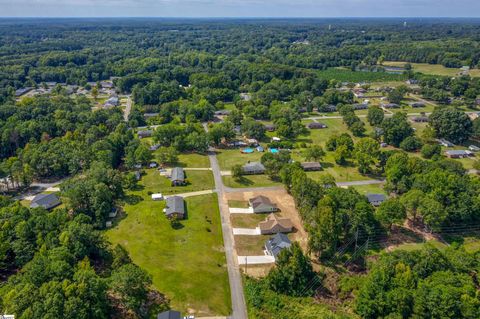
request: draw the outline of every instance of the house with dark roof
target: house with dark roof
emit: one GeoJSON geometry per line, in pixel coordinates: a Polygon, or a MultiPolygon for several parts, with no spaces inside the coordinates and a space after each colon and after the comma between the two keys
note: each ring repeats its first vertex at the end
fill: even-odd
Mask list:
{"type": "Polygon", "coordinates": [[[385,103],[387,104],[382,104],[382,107],[385,108],[389,109],[394,108],[399,108],[400,106],[399,104],[393,103],[385,103]]]}
{"type": "Polygon", "coordinates": [[[30,88],[21,88],[16,90],[15,93],[15,97],[19,97],[27,93],[33,89],[29,87],[30,88]]]}
{"type": "Polygon", "coordinates": [[[157,317],[157,319],[181,319],[181,313],[177,311],[173,310],[169,310],[158,314],[157,317]]]}
{"type": "Polygon", "coordinates": [[[322,167],[320,163],[318,162],[302,162],[301,165],[304,171],[318,171],[322,169],[322,167]]]}
{"type": "Polygon", "coordinates": [[[412,108],[421,108],[426,106],[426,104],[422,102],[413,102],[409,104],[411,105],[409,106],[412,106],[412,108]]]}
{"type": "Polygon", "coordinates": [[[30,208],[33,208],[42,207],[48,210],[52,209],[57,206],[61,204],[61,202],[59,198],[55,193],[50,193],[52,194],[40,194],[34,197],[32,201],[31,200],[30,208]]]}
{"type": "Polygon", "coordinates": [[[467,158],[474,155],[471,151],[467,150],[447,150],[445,153],[446,156],[450,158],[467,158]]]}
{"type": "Polygon", "coordinates": [[[411,118],[413,122],[422,123],[422,122],[424,123],[429,121],[429,118],[426,116],[415,116],[411,118]]]}
{"type": "Polygon", "coordinates": [[[153,131],[151,130],[145,130],[141,131],[138,131],[137,134],[138,138],[142,139],[143,138],[151,137],[153,135],[153,131]]]}
{"type": "Polygon", "coordinates": [[[254,213],[267,213],[274,212],[278,211],[278,208],[276,204],[272,203],[268,197],[261,195],[256,197],[249,199],[249,205],[252,209],[254,213]]]}
{"type": "Polygon", "coordinates": [[[151,118],[155,117],[159,115],[159,113],[144,113],[143,115],[145,119],[151,118]]]}
{"type": "Polygon", "coordinates": [[[184,201],[183,197],[177,196],[171,196],[166,199],[166,206],[164,210],[166,217],[170,219],[175,217],[178,219],[184,219],[185,215],[185,208],[184,201]]]}
{"type": "Polygon", "coordinates": [[[292,232],[293,228],[293,223],[289,218],[285,218],[279,217],[272,213],[263,221],[259,223],[259,228],[262,235],[282,233],[287,233],[292,232]]]}
{"type": "Polygon", "coordinates": [[[265,124],[264,126],[266,131],[271,132],[275,131],[276,128],[275,125],[271,124],[265,124]]]}
{"type": "Polygon", "coordinates": [[[263,164],[259,162],[251,162],[246,164],[242,167],[242,169],[244,174],[250,175],[259,174],[264,174],[265,170],[266,170],[263,164]]]}
{"type": "Polygon", "coordinates": [[[377,207],[378,206],[386,200],[386,196],[383,194],[367,194],[366,197],[370,204],[377,207]]]}
{"type": "Polygon", "coordinates": [[[277,234],[266,241],[265,245],[265,249],[268,254],[275,257],[276,258],[281,251],[285,249],[287,249],[291,247],[291,242],[285,234],[281,233],[277,233],[277,234]]]}
{"type": "Polygon", "coordinates": [[[219,116],[227,116],[232,112],[229,110],[218,110],[214,112],[214,115],[219,116]]]}
{"type": "Polygon", "coordinates": [[[367,109],[368,107],[368,105],[366,104],[361,103],[363,104],[354,104],[352,105],[355,111],[356,110],[360,110],[367,109]]]}
{"type": "Polygon", "coordinates": [[[332,104],[328,105],[325,105],[318,108],[318,111],[320,112],[324,111],[322,112],[336,112],[337,110],[337,106],[332,104]]]}
{"type": "Polygon", "coordinates": [[[327,128],[327,125],[323,123],[316,122],[312,122],[307,125],[307,128],[312,129],[322,129],[327,128]]]}
{"type": "Polygon", "coordinates": [[[184,171],[182,167],[176,167],[172,169],[170,178],[172,187],[173,186],[183,186],[186,184],[185,179],[185,175],[184,171]]]}
{"type": "Polygon", "coordinates": [[[445,139],[442,138],[437,140],[439,144],[445,147],[454,147],[455,145],[449,141],[445,139]]]}

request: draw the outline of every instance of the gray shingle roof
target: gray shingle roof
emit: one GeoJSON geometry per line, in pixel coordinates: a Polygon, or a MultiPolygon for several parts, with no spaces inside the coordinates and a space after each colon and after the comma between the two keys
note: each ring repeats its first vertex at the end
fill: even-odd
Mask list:
{"type": "Polygon", "coordinates": [[[157,315],[157,319],[181,319],[181,315],[180,312],[174,310],[170,310],[161,313],[157,315]]]}
{"type": "Polygon", "coordinates": [[[282,233],[279,233],[267,240],[267,241],[265,245],[266,249],[275,257],[279,254],[281,250],[288,248],[290,248],[291,244],[291,242],[286,235],[282,233]]]}
{"type": "Polygon", "coordinates": [[[54,193],[50,193],[52,194],[40,194],[36,196],[35,196],[30,205],[31,209],[32,208],[42,207],[46,209],[50,209],[55,207],[61,204],[60,200],[56,194],[54,193]]]}
{"type": "Polygon", "coordinates": [[[184,181],[185,177],[184,171],[182,167],[176,167],[172,169],[171,176],[171,180],[174,181],[184,181]]]}
{"type": "Polygon", "coordinates": [[[384,194],[367,194],[366,196],[369,202],[372,203],[380,203],[384,201],[385,201],[386,197],[384,194]]]}
{"type": "Polygon", "coordinates": [[[243,166],[243,170],[246,171],[265,171],[265,169],[264,165],[259,162],[251,162],[249,163],[248,163],[243,166]]]}
{"type": "Polygon", "coordinates": [[[171,196],[173,197],[168,197],[166,200],[166,204],[165,213],[167,217],[172,215],[173,214],[178,213],[176,214],[184,215],[185,213],[184,200],[182,197],[178,196],[171,196]]]}

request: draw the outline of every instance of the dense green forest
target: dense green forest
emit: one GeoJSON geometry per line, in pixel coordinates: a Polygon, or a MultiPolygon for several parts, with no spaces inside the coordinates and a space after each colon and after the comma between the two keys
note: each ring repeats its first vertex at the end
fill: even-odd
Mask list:
{"type": "MultiPolygon", "coordinates": [[[[296,245],[281,254],[274,269],[263,279],[245,278],[246,297],[252,318],[355,318],[478,318],[480,307],[478,276],[480,252],[467,252],[460,241],[443,250],[428,246],[416,252],[398,251],[368,255],[367,248],[358,253],[356,248],[375,244],[376,238],[388,236],[394,227],[408,220],[419,224],[430,233],[480,223],[480,180],[460,163],[443,157],[436,139],[443,138],[460,145],[480,137],[480,120],[469,117],[464,110],[476,111],[480,89],[480,79],[466,74],[450,77],[416,73],[409,63],[427,63],[453,68],[480,69],[480,20],[410,19],[407,26],[399,19],[200,20],[176,19],[0,19],[0,177],[5,185],[4,196],[0,197],[0,312],[14,313],[20,318],[150,318],[169,307],[169,299],[153,288],[151,275],[133,263],[124,247],[110,245],[103,234],[109,214],[118,207],[137,200],[126,193],[137,187],[133,168],[150,163],[154,158],[148,146],[138,138],[138,127],[158,126],[150,132],[159,164],[177,163],[179,154],[206,154],[210,147],[224,147],[238,135],[268,143],[268,147],[283,149],[275,154],[266,152],[260,159],[270,180],[283,185],[292,196],[308,235],[308,252],[296,245]],[[392,196],[375,208],[356,189],[336,187],[334,177],[310,178],[291,154],[316,162],[329,155],[340,168],[353,167],[359,175],[385,179],[385,192],[392,196]],[[407,97],[429,100],[429,125],[418,133],[404,111],[388,114],[375,104],[360,115],[352,87],[372,90],[372,83],[381,84],[374,93],[392,104],[406,104],[407,97]],[[325,147],[298,139],[308,134],[302,113],[335,112],[335,116],[349,131],[326,137],[325,147]],[[62,205],[54,209],[28,208],[16,199],[34,183],[64,180],[60,187],[62,205]],[[102,108],[97,95],[102,81],[112,81],[115,93],[133,99],[133,108],[125,120],[121,108],[102,108]],[[355,263],[359,271],[343,268],[334,276],[312,266],[312,262],[335,269],[336,263],[355,263]],[[327,277],[338,285],[334,305],[323,303],[327,277]],[[47,93],[24,97],[18,90],[46,88],[53,86],[47,93]],[[399,72],[390,72],[383,61],[398,61],[406,64],[399,72]],[[202,124],[216,120],[216,112],[228,109],[223,122],[208,125],[208,133],[202,124]],[[281,141],[271,141],[264,123],[273,125],[281,141]],[[413,80],[418,87],[406,86],[405,80],[413,80]]],[[[242,165],[232,166],[232,178],[242,182],[242,165]]]]}

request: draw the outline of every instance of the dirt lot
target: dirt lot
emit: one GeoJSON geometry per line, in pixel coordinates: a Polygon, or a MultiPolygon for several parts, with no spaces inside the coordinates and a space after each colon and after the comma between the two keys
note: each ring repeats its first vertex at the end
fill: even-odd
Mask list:
{"type": "MultiPolygon", "coordinates": [[[[261,195],[268,197],[274,204],[275,202],[280,210],[277,214],[282,217],[290,218],[294,226],[295,231],[287,235],[291,241],[298,241],[305,251],[307,247],[308,238],[295,206],[293,198],[284,190],[275,190],[271,191],[266,191],[250,192],[252,191],[229,193],[225,194],[226,199],[232,204],[247,203],[250,198],[261,195]]],[[[237,255],[263,255],[263,249],[265,241],[270,237],[265,235],[249,236],[238,235],[233,237],[235,238],[235,247],[237,255]]],[[[245,228],[253,228],[257,227],[259,222],[264,220],[269,214],[231,214],[230,216],[232,227],[245,228]]],[[[273,266],[273,264],[249,266],[247,271],[249,276],[261,277],[265,276],[273,266]]],[[[241,270],[245,271],[245,267],[241,266],[241,270]]]]}
{"type": "MultiPolygon", "coordinates": [[[[274,190],[273,191],[245,192],[228,193],[225,195],[228,200],[239,201],[248,201],[250,198],[261,195],[268,197],[274,204],[275,202],[280,210],[279,214],[280,216],[290,218],[294,225],[295,231],[288,236],[291,240],[299,242],[302,248],[306,251],[308,238],[298,213],[295,207],[294,199],[284,190],[274,190]]],[[[240,224],[244,227],[247,226],[238,219],[243,217],[242,216],[238,216],[240,214],[235,214],[236,216],[231,217],[233,226],[240,224]]],[[[244,218],[256,221],[256,218],[244,217],[244,218]]],[[[252,225],[248,227],[254,228],[258,225],[252,225]]],[[[268,214],[260,214],[266,218],[268,214]]]]}

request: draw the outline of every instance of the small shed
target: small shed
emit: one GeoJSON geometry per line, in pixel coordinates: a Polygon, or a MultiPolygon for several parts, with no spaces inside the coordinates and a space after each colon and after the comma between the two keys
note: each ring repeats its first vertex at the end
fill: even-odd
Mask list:
{"type": "Polygon", "coordinates": [[[156,201],[163,200],[163,195],[160,193],[156,193],[151,195],[152,200],[156,201]]]}

